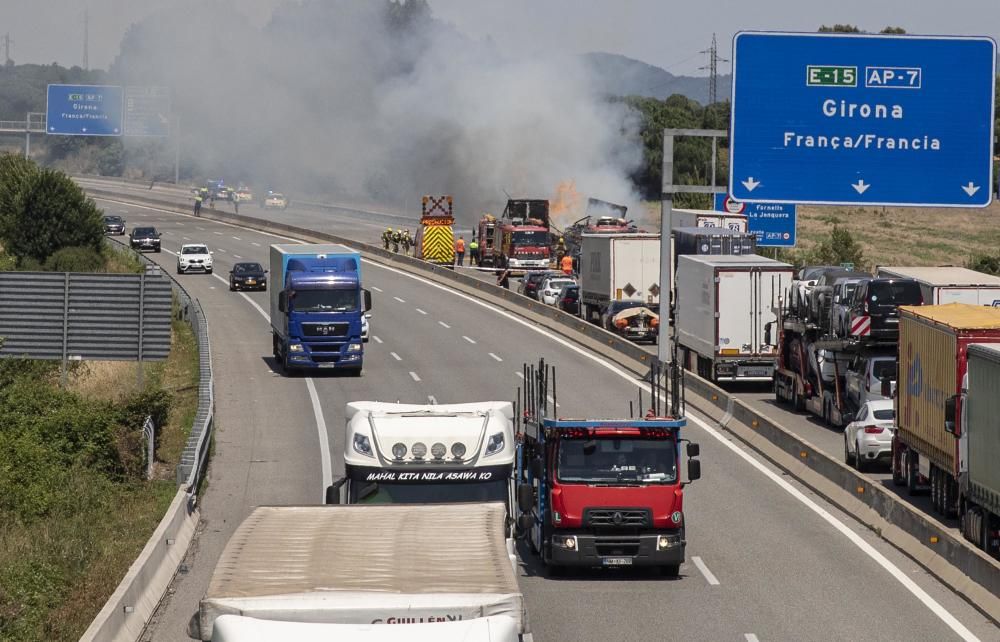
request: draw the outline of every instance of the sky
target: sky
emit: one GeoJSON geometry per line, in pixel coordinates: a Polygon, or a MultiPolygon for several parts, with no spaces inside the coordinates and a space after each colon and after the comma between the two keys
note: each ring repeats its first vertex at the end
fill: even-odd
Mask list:
{"type": "MultiPolygon", "coordinates": [[[[821,24],[852,23],[867,31],[877,31],[888,25],[901,26],[911,34],[984,35],[1000,40],[1000,0],[963,0],[914,2],[909,0],[770,0],[715,0],[709,3],[658,0],[429,0],[436,16],[453,24],[458,30],[475,39],[491,39],[498,47],[527,54],[576,53],[599,51],[616,53],[647,62],[679,75],[705,75],[706,51],[715,32],[721,57],[730,59],[731,37],[738,30],[815,31],[821,24]]],[[[130,24],[161,8],[180,4],[180,0],[4,0],[0,20],[0,37],[9,33],[13,43],[12,58],[19,63],[58,63],[68,66],[83,64],[84,10],[89,10],[89,67],[106,69],[116,55],[122,36],[130,24]]],[[[275,5],[289,0],[218,0],[254,24],[263,25],[275,5]]],[[[225,36],[225,25],[219,25],[220,38],[225,36]]],[[[721,64],[720,72],[729,72],[728,64],[721,64]]]]}

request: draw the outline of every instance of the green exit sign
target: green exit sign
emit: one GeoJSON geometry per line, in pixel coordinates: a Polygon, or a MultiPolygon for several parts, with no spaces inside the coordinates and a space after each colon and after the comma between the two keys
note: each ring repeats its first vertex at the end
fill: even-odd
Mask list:
{"type": "Polygon", "coordinates": [[[807,86],[826,86],[857,87],[857,67],[853,66],[829,66],[809,65],[807,68],[807,86]]]}

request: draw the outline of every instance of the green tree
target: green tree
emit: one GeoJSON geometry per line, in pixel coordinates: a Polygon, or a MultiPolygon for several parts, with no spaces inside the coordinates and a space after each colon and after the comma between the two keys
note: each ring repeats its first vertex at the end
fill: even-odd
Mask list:
{"type": "Polygon", "coordinates": [[[887,26],[878,33],[885,34],[906,34],[906,30],[900,27],[887,26]]]}
{"type": "Polygon", "coordinates": [[[83,247],[99,251],[103,243],[103,219],[99,209],[67,175],[53,170],[42,169],[32,173],[20,183],[10,196],[12,208],[8,214],[2,238],[6,251],[15,256],[20,264],[26,261],[44,263],[55,251],[68,247],[83,247]]]}
{"type": "Polygon", "coordinates": [[[832,26],[822,25],[817,31],[821,33],[863,33],[857,26],[848,24],[835,24],[832,26]]]}
{"type": "Polygon", "coordinates": [[[978,255],[970,258],[966,265],[967,268],[983,273],[995,275],[1000,275],[1000,256],[994,255],[978,255]]]}
{"type": "Polygon", "coordinates": [[[843,263],[852,263],[856,268],[860,268],[864,263],[863,249],[847,228],[834,225],[829,238],[820,241],[812,251],[810,263],[829,265],[837,265],[843,263]]]}

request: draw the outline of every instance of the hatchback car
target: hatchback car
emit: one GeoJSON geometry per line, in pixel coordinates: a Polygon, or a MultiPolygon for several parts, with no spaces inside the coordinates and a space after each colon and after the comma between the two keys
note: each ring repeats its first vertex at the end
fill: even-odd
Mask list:
{"type": "Polygon", "coordinates": [[[140,251],[150,250],[156,253],[161,253],[161,242],[160,235],[154,227],[135,227],[130,233],[130,247],[135,250],[140,251]]]}
{"type": "Polygon", "coordinates": [[[183,244],[177,255],[177,274],[184,274],[190,272],[203,272],[210,275],[213,271],[213,261],[212,254],[204,244],[183,244]]]}
{"type": "Polygon", "coordinates": [[[288,199],[283,194],[276,192],[270,192],[264,197],[263,206],[266,209],[278,209],[285,210],[288,205],[288,199]]]}
{"type": "Polygon", "coordinates": [[[899,312],[897,308],[901,305],[923,305],[923,297],[919,284],[913,279],[876,278],[863,283],[856,288],[852,301],[847,327],[848,334],[882,341],[893,342],[898,340],[899,312]]]}
{"type": "Polygon", "coordinates": [[[884,399],[869,401],[861,406],[853,421],[846,426],[844,432],[844,443],[845,463],[854,464],[858,471],[864,471],[868,462],[879,461],[888,463],[891,457],[891,445],[895,423],[894,409],[892,400],[884,399]]]}
{"type": "Polygon", "coordinates": [[[559,294],[564,286],[576,284],[576,280],[571,277],[563,276],[551,276],[546,278],[541,284],[538,291],[539,296],[539,300],[547,305],[556,305],[559,294]]]}
{"type": "Polygon", "coordinates": [[[118,236],[125,235],[125,221],[121,216],[113,215],[106,215],[104,218],[104,229],[106,234],[114,235],[118,236]]]}
{"type": "Polygon", "coordinates": [[[580,311],[580,285],[575,284],[569,284],[563,287],[557,298],[557,307],[562,310],[570,314],[579,315],[580,311]]]}
{"type": "Polygon", "coordinates": [[[259,263],[253,262],[237,262],[229,274],[229,288],[231,291],[244,290],[259,290],[266,291],[267,287],[267,272],[259,263]]]}

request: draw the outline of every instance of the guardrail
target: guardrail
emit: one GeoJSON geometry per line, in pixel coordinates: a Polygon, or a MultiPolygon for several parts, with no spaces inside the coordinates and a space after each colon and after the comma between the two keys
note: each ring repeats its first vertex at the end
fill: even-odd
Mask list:
{"type": "MultiPolygon", "coordinates": [[[[211,354],[207,321],[199,301],[191,296],[173,276],[162,270],[171,280],[173,290],[180,303],[178,317],[190,325],[198,342],[200,367],[198,408],[189,437],[176,471],[178,490],[160,523],[112,595],[81,638],[82,642],[135,640],[139,638],[181,563],[196,529],[198,518],[196,506],[198,485],[206,465],[214,415],[214,399],[211,354]]],[[[161,267],[145,256],[135,253],[146,266],[161,267]]],[[[134,252],[119,240],[108,237],[126,252],[134,252]]]]}
{"type": "MultiPolygon", "coordinates": [[[[857,472],[784,427],[757,413],[744,403],[710,382],[688,372],[685,376],[687,402],[713,419],[722,427],[788,473],[798,476],[803,466],[870,507],[877,516],[918,541],[925,548],[923,552],[904,549],[910,545],[882,530],[876,521],[852,509],[842,497],[832,497],[827,488],[802,480],[806,485],[847,511],[907,554],[954,590],[972,600],[995,620],[1000,619],[1000,563],[950,532],[943,524],[900,500],[874,480],[857,472]],[[757,443],[760,437],[796,460],[798,467],[772,454],[757,443]],[[932,557],[942,560],[964,574],[964,578],[948,578],[932,557]],[[970,578],[985,594],[970,585],[970,578]],[[752,435],[739,430],[746,426],[752,435]]],[[[509,311],[526,311],[543,318],[555,329],[563,329],[588,338],[599,346],[598,350],[641,376],[655,356],[632,343],[569,314],[455,270],[427,263],[415,258],[389,252],[379,247],[332,234],[252,217],[203,209],[201,217],[242,225],[252,229],[341,244],[378,257],[383,262],[434,275],[440,280],[453,283],[461,291],[486,293],[509,311]],[[638,363],[621,363],[621,356],[638,363]]],[[[140,199],[145,203],[186,214],[186,208],[162,199],[140,199]]]]}

